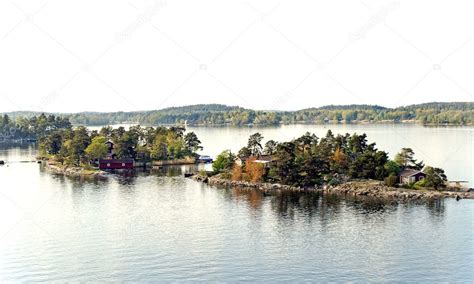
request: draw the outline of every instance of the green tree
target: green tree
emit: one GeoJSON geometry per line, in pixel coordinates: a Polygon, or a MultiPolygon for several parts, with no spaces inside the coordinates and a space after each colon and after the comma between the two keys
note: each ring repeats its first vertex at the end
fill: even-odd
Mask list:
{"type": "Polygon", "coordinates": [[[177,137],[181,137],[182,138],[186,129],[184,127],[180,126],[173,126],[169,128],[170,131],[176,134],[177,137]]]}
{"type": "Polygon", "coordinates": [[[103,127],[102,127],[99,133],[102,136],[107,138],[111,138],[112,137],[113,129],[111,126],[105,126],[103,127]]]}
{"type": "Polygon", "coordinates": [[[321,184],[323,175],[329,171],[328,164],[323,160],[321,156],[317,154],[310,154],[300,155],[296,156],[294,163],[295,168],[296,176],[292,176],[293,181],[292,184],[299,186],[313,186],[317,184],[321,184]]]}
{"type": "Polygon", "coordinates": [[[201,146],[201,142],[198,138],[197,135],[193,132],[188,132],[184,137],[185,145],[186,149],[189,154],[192,154],[198,151],[198,150],[202,150],[204,148],[201,146]]]}
{"type": "Polygon", "coordinates": [[[389,161],[387,152],[376,150],[375,151],[374,157],[375,161],[375,179],[379,180],[383,180],[387,176],[387,172],[385,168],[385,164],[389,161]]]}
{"type": "Polygon", "coordinates": [[[120,158],[124,158],[135,159],[137,154],[138,141],[138,137],[134,133],[127,131],[129,132],[125,132],[122,136],[115,140],[115,146],[114,144],[115,154],[120,158]]]}
{"type": "Polygon", "coordinates": [[[91,144],[87,146],[86,150],[85,148],[85,153],[89,160],[97,160],[103,158],[107,155],[108,151],[108,147],[105,143],[107,139],[103,136],[97,136],[92,139],[92,140],[91,144]]]}
{"type": "MultiPolygon", "coordinates": [[[[302,154],[303,155],[309,154],[312,147],[317,144],[318,139],[315,135],[308,132],[307,131],[304,135],[296,139],[294,142],[297,147],[298,152],[302,154]]],[[[332,133],[328,131],[329,132],[327,133],[332,135],[332,133]]],[[[334,138],[333,136],[331,139],[334,138]]],[[[332,144],[332,139],[331,142],[332,144]]]]}
{"type": "Polygon", "coordinates": [[[276,152],[278,144],[277,142],[273,140],[270,140],[265,143],[264,154],[268,155],[272,155],[276,152]]]}
{"type": "Polygon", "coordinates": [[[355,158],[349,167],[349,174],[354,178],[374,179],[383,180],[386,175],[386,172],[384,166],[388,160],[388,156],[386,152],[377,150],[374,143],[362,147],[364,152],[360,153],[357,152],[353,153],[355,158]]]}
{"type": "Polygon", "coordinates": [[[410,148],[402,148],[400,152],[395,156],[395,162],[403,168],[410,168],[418,170],[421,170],[424,166],[424,165],[423,161],[417,162],[417,160],[413,158],[415,154],[414,151],[410,148]]]}
{"type": "Polygon", "coordinates": [[[423,171],[426,175],[424,182],[425,186],[432,187],[436,189],[436,190],[441,187],[445,187],[446,186],[447,178],[443,169],[439,168],[435,168],[430,166],[427,166],[423,171]]]}
{"type": "Polygon", "coordinates": [[[155,138],[151,148],[150,154],[152,159],[159,160],[164,160],[168,159],[168,148],[166,142],[166,136],[161,134],[160,134],[155,137],[155,138]]]}
{"type": "Polygon", "coordinates": [[[387,175],[392,175],[396,176],[400,173],[401,169],[398,163],[394,161],[390,160],[389,161],[385,163],[384,167],[386,171],[387,175]]]}
{"type": "Polygon", "coordinates": [[[68,152],[69,160],[72,164],[77,165],[81,162],[84,157],[84,152],[87,147],[90,143],[90,137],[87,128],[83,126],[80,126],[73,131],[73,136],[70,142],[68,152]]]}
{"type": "Polygon", "coordinates": [[[221,172],[231,170],[234,164],[235,156],[230,150],[225,150],[219,154],[215,160],[212,165],[214,172],[218,173],[221,172]]]}
{"type": "Polygon", "coordinates": [[[59,153],[61,149],[63,140],[62,133],[58,131],[56,131],[51,134],[40,139],[40,149],[43,153],[53,155],[55,155],[59,153]]]}
{"type": "Polygon", "coordinates": [[[126,133],[126,129],[122,126],[119,127],[112,130],[112,137],[114,141],[117,141],[122,138],[122,136],[126,133]]]}
{"type": "Polygon", "coordinates": [[[137,149],[137,157],[136,159],[141,161],[143,162],[147,162],[151,161],[151,147],[149,147],[146,145],[139,145],[137,149]]]}
{"type": "Polygon", "coordinates": [[[272,166],[272,171],[275,176],[274,178],[278,181],[284,184],[294,184],[297,180],[297,173],[295,170],[296,167],[295,162],[295,144],[292,142],[284,142],[277,145],[277,150],[275,154],[275,158],[277,162],[272,166]]]}
{"type": "Polygon", "coordinates": [[[252,154],[251,150],[247,147],[242,147],[239,151],[237,155],[240,158],[246,158],[251,156],[252,154]]]}
{"type": "Polygon", "coordinates": [[[260,156],[262,153],[263,147],[262,149],[261,141],[263,140],[263,136],[259,133],[258,132],[251,135],[248,140],[248,144],[247,147],[250,151],[252,156],[260,156]]]}
{"type": "Polygon", "coordinates": [[[178,159],[183,157],[185,153],[185,144],[183,138],[178,134],[174,131],[169,131],[166,137],[167,148],[169,157],[172,159],[178,159]]]}

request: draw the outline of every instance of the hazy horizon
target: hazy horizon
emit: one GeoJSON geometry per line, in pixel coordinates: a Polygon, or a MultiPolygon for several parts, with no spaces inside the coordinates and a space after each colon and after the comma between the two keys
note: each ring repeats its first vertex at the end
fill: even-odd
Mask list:
{"type": "Polygon", "coordinates": [[[288,111],[327,105],[368,104],[392,107],[436,101],[473,101],[474,83],[471,79],[474,54],[472,4],[468,1],[377,1],[373,0],[336,2],[285,2],[264,1],[250,2],[232,1],[224,3],[217,1],[115,1],[66,3],[53,1],[0,2],[0,112],[27,111],[73,113],[86,111],[105,112],[155,110],[175,106],[213,103],[240,106],[245,108],[288,111]]]}

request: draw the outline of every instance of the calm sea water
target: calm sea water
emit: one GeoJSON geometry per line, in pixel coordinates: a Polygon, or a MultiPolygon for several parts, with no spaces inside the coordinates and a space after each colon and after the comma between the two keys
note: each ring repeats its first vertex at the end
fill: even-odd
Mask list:
{"type": "MultiPolygon", "coordinates": [[[[423,205],[388,205],[339,200],[308,193],[304,194],[287,193],[265,196],[257,192],[211,187],[181,177],[185,167],[170,168],[163,172],[128,176],[117,176],[101,181],[78,180],[51,175],[35,163],[20,163],[35,158],[36,147],[30,144],[18,145],[0,145],[0,159],[9,161],[0,169],[0,282],[59,281],[109,281],[113,280],[146,281],[160,280],[293,281],[317,280],[322,281],[453,281],[474,282],[474,200],[448,201],[423,205]]],[[[333,126],[333,132],[366,132],[370,139],[392,155],[403,146],[413,147],[422,160],[446,168],[449,176],[472,181],[474,128],[425,128],[418,126],[333,126]]],[[[267,138],[287,140],[309,130],[321,135],[328,129],[314,126],[289,126],[280,128],[193,128],[205,145],[204,153],[214,155],[224,148],[236,150],[242,146],[251,132],[260,131],[267,138]]]]}

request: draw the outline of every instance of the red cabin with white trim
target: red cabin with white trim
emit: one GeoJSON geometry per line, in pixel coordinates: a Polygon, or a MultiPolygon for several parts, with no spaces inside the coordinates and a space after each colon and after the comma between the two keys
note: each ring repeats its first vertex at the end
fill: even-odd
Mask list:
{"type": "Polygon", "coordinates": [[[104,170],[124,169],[133,169],[134,167],[134,161],[131,159],[102,159],[100,160],[99,161],[99,169],[104,170]]]}

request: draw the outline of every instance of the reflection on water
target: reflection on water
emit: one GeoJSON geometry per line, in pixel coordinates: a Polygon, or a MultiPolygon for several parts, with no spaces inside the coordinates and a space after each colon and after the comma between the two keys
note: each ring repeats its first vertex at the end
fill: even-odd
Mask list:
{"type": "Polygon", "coordinates": [[[176,176],[182,176],[186,173],[196,173],[200,171],[200,170],[204,170],[209,169],[210,164],[204,165],[206,164],[199,164],[197,165],[184,165],[176,166],[176,165],[161,167],[157,169],[153,169],[145,171],[146,174],[156,174],[158,175],[171,177],[176,176]]]}
{"type": "Polygon", "coordinates": [[[413,206],[421,206],[427,210],[433,218],[443,217],[445,209],[444,200],[426,201],[423,205],[417,204],[393,204],[392,202],[383,200],[362,198],[358,199],[347,199],[335,194],[324,194],[320,192],[304,191],[306,192],[283,191],[270,193],[248,189],[231,188],[231,189],[221,190],[228,200],[239,202],[245,202],[250,210],[260,211],[266,202],[270,202],[272,210],[280,217],[287,218],[293,218],[295,214],[304,215],[310,218],[314,216],[324,216],[328,214],[337,214],[339,208],[342,206],[350,208],[360,214],[368,215],[373,214],[379,215],[392,213],[399,207],[409,208],[413,206]]]}
{"type": "Polygon", "coordinates": [[[34,161],[37,154],[37,143],[28,143],[10,142],[0,141],[0,160],[6,161],[10,163],[15,163],[27,161],[34,161]]]}

